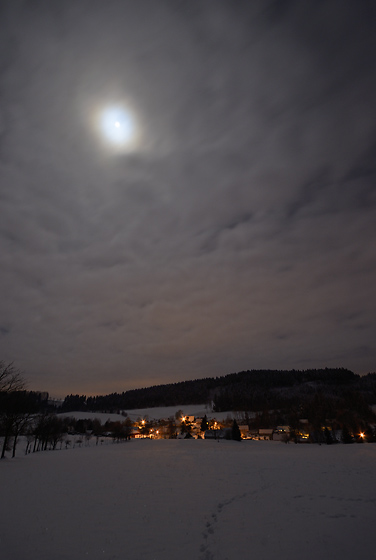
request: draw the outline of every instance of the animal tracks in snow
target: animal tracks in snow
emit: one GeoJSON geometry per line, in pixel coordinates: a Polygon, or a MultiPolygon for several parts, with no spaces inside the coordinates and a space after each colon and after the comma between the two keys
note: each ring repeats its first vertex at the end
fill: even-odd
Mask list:
{"type": "Polygon", "coordinates": [[[240,495],[237,495],[227,500],[219,502],[216,508],[215,512],[212,513],[209,519],[205,524],[205,529],[202,533],[203,541],[199,549],[201,554],[198,560],[214,560],[214,555],[210,549],[210,543],[214,536],[217,529],[218,531],[218,521],[223,510],[227,507],[233,503],[245,498],[248,494],[252,494],[256,492],[252,492],[250,493],[244,493],[240,495]]]}

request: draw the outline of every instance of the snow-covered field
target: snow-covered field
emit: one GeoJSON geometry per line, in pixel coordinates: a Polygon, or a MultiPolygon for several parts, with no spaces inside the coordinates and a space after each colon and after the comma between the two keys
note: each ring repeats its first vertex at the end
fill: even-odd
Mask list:
{"type": "Polygon", "coordinates": [[[376,517],[376,486],[375,482],[376,444],[323,446],[284,444],[279,442],[184,440],[134,440],[124,443],[103,445],[43,452],[0,461],[0,549],[3,560],[197,560],[301,560],[367,560],[376,558],[376,547],[373,533],[376,517]]]}
{"type": "MultiPolygon", "coordinates": [[[[236,417],[240,413],[232,412],[222,412],[216,413],[211,411],[211,408],[207,407],[204,405],[185,405],[181,406],[159,407],[154,408],[134,409],[125,412],[133,422],[140,418],[148,418],[148,420],[154,420],[167,419],[174,416],[179,411],[181,411],[183,415],[191,415],[202,418],[206,414],[209,419],[214,417],[218,420],[223,420],[229,416],[231,417],[236,417]]],[[[107,420],[116,421],[124,421],[124,416],[117,414],[94,412],[78,412],[69,412],[61,413],[57,416],[63,416],[67,417],[72,416],[78,419],[91,419],[98,418],[104,424],[107,420]]]]}

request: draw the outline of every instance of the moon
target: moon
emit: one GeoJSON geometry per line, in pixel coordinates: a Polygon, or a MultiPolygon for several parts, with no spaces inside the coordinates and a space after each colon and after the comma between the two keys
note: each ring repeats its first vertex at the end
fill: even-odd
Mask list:
{"type": "Polygon", "coordinates": [[[100,111],[99,125],[101,134],[106,143],[114,148],[122,150],[130,150],[135,148],[138,140],[139,133],[135,117],[132,112],[132,111],[122,106],[109,106],[100,111]]]}

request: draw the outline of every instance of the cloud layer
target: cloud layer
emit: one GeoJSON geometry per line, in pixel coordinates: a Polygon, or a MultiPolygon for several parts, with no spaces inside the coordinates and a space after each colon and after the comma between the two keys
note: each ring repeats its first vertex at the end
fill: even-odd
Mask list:
{"type": "Polygon", "coordinates": [[[67,1],[62,4],[14,0],[1,3],[0,24],[0,259],[0,358],[15,361],[30,378],[32,387],[63,395],[69,392],[102,393],[253,368],[295,368],[343,366],[362,374],[375,369],[376,194],[375,177],[376,20],[373,2],[356,3],[339,0],[324,2],[140,1],[67,1]],[[118,103],[128,106],[137,121],[139,141],[132,150],[119,151],[106,144],[96,125],[97,112],[118,103]]]}

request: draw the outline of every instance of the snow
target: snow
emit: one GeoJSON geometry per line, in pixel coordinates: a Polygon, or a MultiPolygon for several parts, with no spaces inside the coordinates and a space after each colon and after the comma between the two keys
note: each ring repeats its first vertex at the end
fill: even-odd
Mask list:
{"type": "Polygon", "coordinates": [[[271,441],[145,440],[97,446],[93,440],[88,447],[42,452],[0,461],[0,544],[2,558],[9,560],[167,560],[271,560],[318,559],[339,560],[370,559],[375,557],[374,528],[376,501],[374,467],[376,460],[376,444],[361,444],[328,446],[285,444],[271,441]]]}
{"type": "MultiPolygon", "coordinates": [[[[209,419],[214,417],[218,420],[223,420],[228,416],[233,417],[239,413],[225,412],[215,413],[211,411],[211,408],[203,405],[189,405],[149,408],[125,410],[125,411],[132,421],[136,421],[139,418],[147,418],[150,420],[154,420],[167,419],[171,417],[175,417],[176,412],[181,411],[185,415],[190,415],[202,418],[206,414],[209,419]]],[[[73,417],[77,419],[91,419],[98,418],[103,424],[108,420],[115,421],[119,420],[124,421],[124,416],[117,414],[94,412],[66,412],[64,413],[60,413],[59,416],[73,417]]]]}

